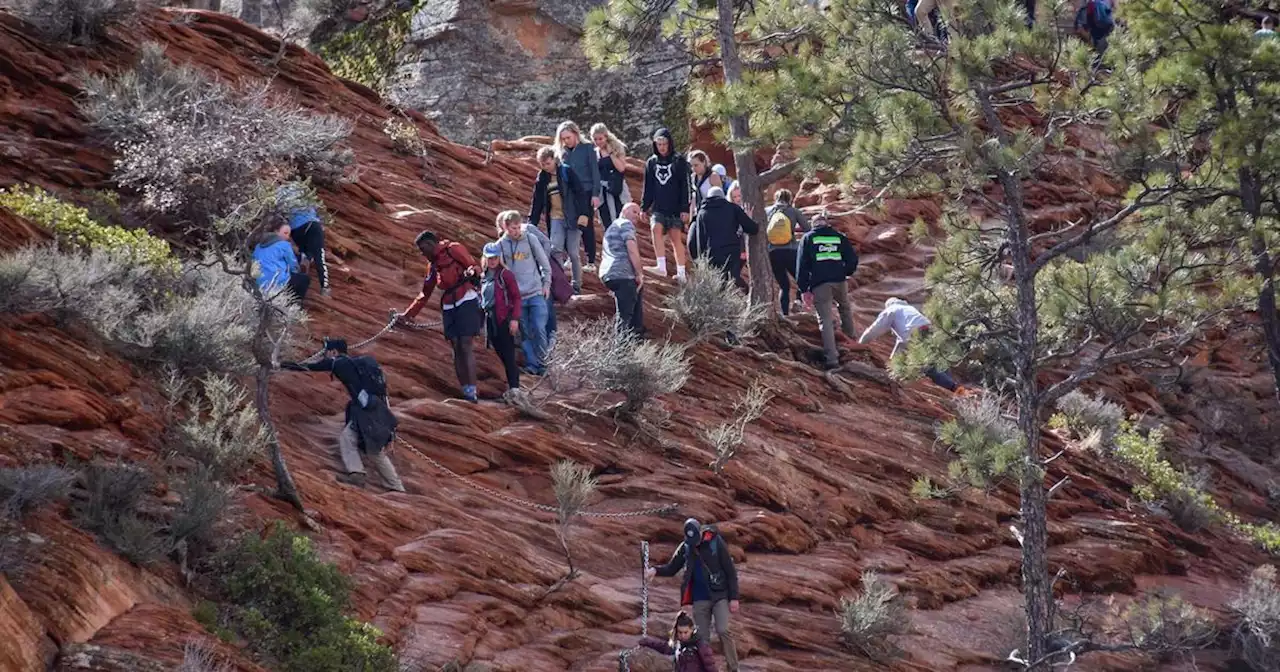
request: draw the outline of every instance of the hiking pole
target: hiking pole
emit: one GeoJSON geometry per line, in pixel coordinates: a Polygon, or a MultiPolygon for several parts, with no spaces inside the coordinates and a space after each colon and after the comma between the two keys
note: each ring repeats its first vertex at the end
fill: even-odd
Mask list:
{"type": "Polygon", "coordinates": [[[642,613],[641,617],[642,637],[647,637],[649,614],[649,589],[647,577],[647,573],[649,564],[649,545],[647,541],[641,541],[642,559],[642,570],[641,574],[642,584],[642,613]]]}

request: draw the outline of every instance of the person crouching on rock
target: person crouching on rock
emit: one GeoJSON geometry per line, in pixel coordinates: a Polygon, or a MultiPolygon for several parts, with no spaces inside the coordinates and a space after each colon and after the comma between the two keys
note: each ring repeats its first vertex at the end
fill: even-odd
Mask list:
{"type": "Polygon", "coordinates": [[[638,642],[641,646],[672,657],[674,672],[715,672],[716,668],[710,645],[697,629],[693,620],[688,614],[681,612],[677,615],[670,633],[670,638],[665,641],[655,637],[644,637],[638,642]]]}
{"type": "Polygon", "coordinates": [[[429,262],[428,273],[424,279],[421,292],[398,318],[399,323],[412,320],[424,307],[438,284],[443,287],[441,299],[444,337],[452,344],[456,374],[465,399],[474,403],[478,402],[476,382],[477,377],[474,350],[474,339],[484,328],[484,316],[478,291],[480,276],[474,259],[464,246],[458,243],[440,239],[432,231],[422,231],[414,241],[421,253],[429,262]]]}
{"type": "MultiPolygon", "coordinates": [[[[927,334],[931,325],[931,321],[917,309],[904,300],[896,297],[892,297],[886,300],[884,308],[859,339],[859,343],[865,344],[887,332],[892,331],[896,338],[895,344],[890,356],[890,360],[901,351],[905,350],[914,333],[927,334]]],[[[923,373],[939,386],[955,393],[959,386],[948,372],[939,370],[935,367],[931,366],[924,369],[923,373]]]]}
{"type": "Polygon", "coordinates": [[[729,631],[729,615],[739,610],[739,589],[736,569],[726,543],[713,526],[703,527],[696,519],[690,518],[684,523],[684,541],[678,546],[669,562],[664,565],[646,570],[646,578],[651,579],[655,576],[672,577],[683,568],[685,572],[681,593],[681,604],[691,606],[694,620],[699,631],[709,638],[713,616],[729,672],[738,672],[738,660],[735,646],[729,631]]]}
{"type": "Polygon", "coordinates": [[[338,481],[362,487],[367,476],[359,453],[368,455],[387,488],[394,491],[405,492],[405,488],[385,450],[394,437],[398,422],[389,407],[385,380],[381,368],[372,356],[349,357],[345,339],[326,338],[324,342],[325,358],[317,362],[306,364],[286,362],[280,368],[297,371],[330,372],[348,391],[350,398],[346,408],[343,428],[339,436],[339,453],[345,472],[338,477],[338,481]]]}
{"type": "Polygon", "coordinates": [[[310,283],[310,277],[301,272],[298,260],[289,239],[290,233],[289,224],[282,222],[272,231],[265,234],[263,240],[253,251],[253,257],[259,271],[256,281],[264,297],[268,299],[286,289],[292,293],[300,305],[305,299],[310,283]]]}

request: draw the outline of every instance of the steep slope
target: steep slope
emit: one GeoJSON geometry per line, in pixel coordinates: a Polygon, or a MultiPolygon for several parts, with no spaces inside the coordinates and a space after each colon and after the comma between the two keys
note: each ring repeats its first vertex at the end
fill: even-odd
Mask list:
{"type": "MultiPolygon", "coordinates": [[[[572,539],[583,576],[543,598],[564,569],[551,515],[482,495],[400,446],[392,454],[411,493],[380,494],[335,483],[332,453],[345,399],[338,385],[324,376],[282,373],[273,380],[273,414],[326,555],[356,579],[359,614],[379,626],[403,657],[429,669],[455,659],[497,670],[606,670],[639,633],[638,541],[648,539],[658,560],[676,545],[683,516],[718,522],[739,562],[744,602],[736,627],[745,670],[885,670],[840,648],[832,610],[869,568],[888,576],[916,609],[895,670],[992,670],[1016,637],[1018,547],[1008,530],[1018,508],[1012,488],[919,503],[906,494],[915,476],[945,474],[947,458],[934,449],[933,426],[946,416],[946,395],[922,382],[903,387],[850,376],[844,393],[785,350],[773,359],[746,347],[697,346],[690,384],[664,403],[672,413],[665,449],[589,413],[590,397],[568,397],[550,422],[531,421],[496,403],[458,404],[449,349],[439,334],[394,331],[370,348],[386,369],[403,439],[468,479],[524,500],[552,503],[547,466],[562,457],[590,464],[602,478],[596,511],[626,511],[675,502],[680,510],[670,516],[583,520],[572,539]],[[758,378],[779,395],[722,479],[705,467],[712,457],[698,435],[730,414],[729,401],[758,378]]],[[[74,103],[76,73],[127,67],[144,39],[165,43],[171,58],[197,64],[227,79],[272,78],[274,89],[305,105],[357,121],[351,144],[362,168],[359,181],[322,194],[336,221],[328,231],[335,281],[333,299],[311,302],[311,335],[371,336],[416,293],[423,265],[410,241],[427,227],[476,249],[489,237],[499,209],[524,209],[534,169],[525,156],[495,156],[447,142],[416,115],[428,151],[424,161],[397,156],[380,128],[391,112],[365,88],[336,81],[315,56],[289,46],[276,64],[279,43],[229,16],[199,12],[156,12],[92,50],[45,44],[28,36],[14,19],[0,14],[0,184],[29,181],[58,191],[109,187],[110,149],[92,141],[74,103]]],[[[129,670],[176,662],[186,639],[202,636],[176,569],[136,569],[49,511],[34,520],[38,551],[24,575],[0,587],[0,669],[36,670],[62,649],[58,669],[129,670]]],[[[152,383],[78,331],[40,316],[5,316],[0,325],[0,465],[99,455],[142,461],[156,457],[160,402],[152,383]]],[[[1105,596],[1154,587],[1176,587],[1197,604],[1218,609],[1262,555],[1217,527],[1191,536],[1131,500],[1132,475],[1096,457],[1073,453],[1055,462],[1048,478],[1072,477],[1050,505],[1051,562],[1067,571],[1073,591],[1105,596]]],[[[1268,394],[1247,344],[1222,337],[1197,353],[1193,388],[1164,390],[1134,373],[1108,377],[1105,387],[1131,409],[1167,417],[1187,447],[1203,439],[1219,499],[1245,515],[1265,515],[1269,458],[1215,429],[1201,396],[1262,416],[1268,394]]],[[[890,201],[881,213],[840,218],[863,252],[855,296],[861,327],[890,294],[918,297],[929,250],[910,243],[905,231],[917,217],[936,218],[936,201],[890,201]]],[[[1035,204],[1043,218],[1099,206],[1093,193],[1117,193],[1115,185],[1085,161],[1045,174],[1035,204]]],[[[293,513],[279,502],[246,490],[241,514],[247,527],[293,513]]],[[[561,319],[607,314],[612,308],[599,281],[592,279],[561,319]]],[[[660,630],[679,604],[674,581],[655,585],[651,629],[660,630]]],[[[12,246],[40,238],[33,226],[0,212],[0,245],[12,246]]],[[[500,367],[491,353],[481,353],[481,395],[493,399],[501,390],[500,367]]],[[[1152,669],[1141,657],[1096,657],[1082,669],[1152,669]]],[[[845,343],[848,358],[882,368],[889,344],[867,348],[845,343]]],[[[801,202],[848,210],[834,190],[807,188],[801,202]]],[[[657,282],[648,316],[653,331],[666,332],[656,303],[672,286],[657,282]]],[[[801,316],[793,329],[816,345],[813,317],[801,316]]],[[[265,464],[254,475],[257,486],[272,482],[265,464]]],[[[421,319],[439,317],[436,300],[421,319]]]]}

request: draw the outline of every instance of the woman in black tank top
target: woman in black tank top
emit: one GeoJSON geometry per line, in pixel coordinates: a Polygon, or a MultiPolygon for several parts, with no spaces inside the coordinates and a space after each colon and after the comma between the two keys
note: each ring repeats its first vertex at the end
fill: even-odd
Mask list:
{"type": "Polygon", "coordinates": [[[626,146],[602,123],[598,123],[591,127],[591,134],[598,158],[600,175],[603,188],[603,199],[598,211],[603,228],[607,229],[621,214],[622,206],[630,200],[624,174],[625,166],[626,146]]]}

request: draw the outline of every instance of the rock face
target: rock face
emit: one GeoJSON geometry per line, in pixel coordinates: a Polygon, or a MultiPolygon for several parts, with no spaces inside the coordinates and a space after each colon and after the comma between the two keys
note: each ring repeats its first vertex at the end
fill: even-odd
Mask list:
{"type": "MultiPolygon", "coordinates": [[[[942,500],[916,501],[907,494],[913,478],[945,479],[948,456],[934,448],[934,425],[947,416],[948,396],[924,381],[902,386],[879,377],[892,344],[843,344],[852,374],[830,379],[803,362],[819,339],[813,316],[803,315],[749,346],[726,348],[705,342],[691,349],[691,382],[662,403],[672,414],[661,445],[590,411],[610,401],[572,393],[549,401],[550,420],[533,421],[493,401],[504,387],[496,357],[479,352],[481,404],[458,403],[449,345],[438,334],[394,331],[370,347],[386,373],[403,440],[390,453],[411,492],[392,494],[338,484],[332,453],[346,398],[326,375],[282,373],[272,381],[272,414],[325,555],[353,577],[358,615],[375,623],[413,669],[431,670],[451,661],[495,671],[611,670],[640,632],[639,541],[649,540],[655,562],[674,550],[685,515],[718,523],[740,568],[743,605],[733,627],[746,670],[778,672],[871,670],[970,671],[995,669],[1016,643],[1020,552],[1008,529],[1018,511],[1013,484],[942,500]],[[561,458],[591,465],[602,481],[591,511],[626,511],[675,502],[679,510],[664,517],[585,518],[575,523],[570,541],[581,576],[547,595],[565,568],[551,513],[481,493],[441,471],[429,458],[508,498],[553,504],[548,466],[561,458]],[[888,578],[912,608],[901,657],[883,665],[842,649],[833,611],[869,569],[888,578]],[[721,478],[704,466],[713,458],[701,432],[731,417],[730,402],[757,379],[778,395],[721,478]]],[[[506,143],[519,159],[449,143],[423,117],[412,116],[428,149],[423,160],[396,155],[381,128],[396,113],[362,87],[336,81],[316,57],[291,45],[275,67],[279,43],[226,14],[161,11],[92,49],[66,48],[33,40],[12,17],[0,14],[0,184],[27,181],[58,191],[109,187],[110,149],[93,140],[75,105],[77,72],[121,69],[133,62],[142,38],[163,42],[171,58],[210,70],[226,80],[269,79],[283,97],[357,122],[350,144],[362,168],[360,181],[321,194],[335,221],[327,231],[335,292],[310,302],[311,333],[296,354],[309,354],[322,334],[363,340],[417,293],[423,267],[410,242],[425,227],[476,250],[493,235],[493,218],[499,210],[524,207],[534,172],[526,143],[506,143]]],[[[22,572],[0,580],[0,670],[53,670],[171,670],[187,641],[203,641],[244,672],[259,672],[234,646],[219,644],[190,617],[193,599],[173,565],[137,568],[95,543],[55,508],[27,521],[32,539],[22,572]]],[[[75,328],[44,316],[0,315],[0,465],[75,459],[157,460],[163,402],[152,379],[75,328]]],[[[1071,452],[1051,464],[1047,480],[1071,479],[1050,504],[1050,559],[1071,595],[1118,606],[1141,589],[1175,589],[1196,605],[1220,610],[1262,554],[1215,526],[1190,535],[1132,498],[1133,473],[1095,455],[1071,452]]],[[[1276,413],[1255,341],[1243,334],[1219,334],[1191,354],[1185,388],[1124,371],[1100,382],[1109,396],[1172,427],[1174,449],[1211,468],[1216,499],[1252,520],[1267,516],[1276,413]]],[[[865,326],[888,295],[919,299],[930,251],[904,234],[918,217],[934,221],[941,211],[935,199],[890,200],[881,211],[837,219],[863,253],[853,293],[858,327],[865,326]]],[[[1115,193],[1120,184],[1087,162],[1064,160],[1034,193],[1032,206],[1042,215],[1101,207],[1095,193],[1115,193]]],[[[588,275],[583,295],[560,313],[562,322],[611,313],[611,303],[596,277],[588,275]]],[[[296,519],[285,505],[246,488],[240,503],[249,528],[273,518],[296,519]]],[[[663,632],[680,604],[675,580],[653,584],[650,632],[663,632]]],[[[1088,657],[1078,670],[1175,669],[1159,661],[1132,655],[1088,657]]],[[[0,211],[0,247],[44,240],[31,224],[0,211]]],[[[850,211],[838,190],[807,183],[799,186],[801,206],[850,211]]],[[[674,284],[654,279],[646,291],[650,331],[666,334],[669,324],[659,306],[674,284]]],[[[270,466],[261,464],[245,485],[270,486],[270,466]]],[[[635,670],[661,670],[666,664],[647,655],[635,658],[635,670]]],[[[1062,442],[1046,435],[1045,451],[1058,451],[1062,442]]],[[[641,255],[655,256],[642,229],[641,255]]],[[[439,319],[435,299],[421,319],[439,319]]],[[[1210,655],[1198,669],[1222,669],[1210,655]]]]}
{"type": "Polygon", "coordinates": [[[559,121],[574,120],[585,130],[593,123],[603,121],[630,144],[647,137],[659,124],[685,125],[683,83],[687,71],[678,69],[659,77],[642,79],[630,74],[592,70],[579,46],[584,16],[599,0],[423,0],[412,22],[412,30],[392,96],[398,103],[423,111],[436,122],[443,135],[458,143],[483,145],[496,138],[553,134],[559,121]]]}

